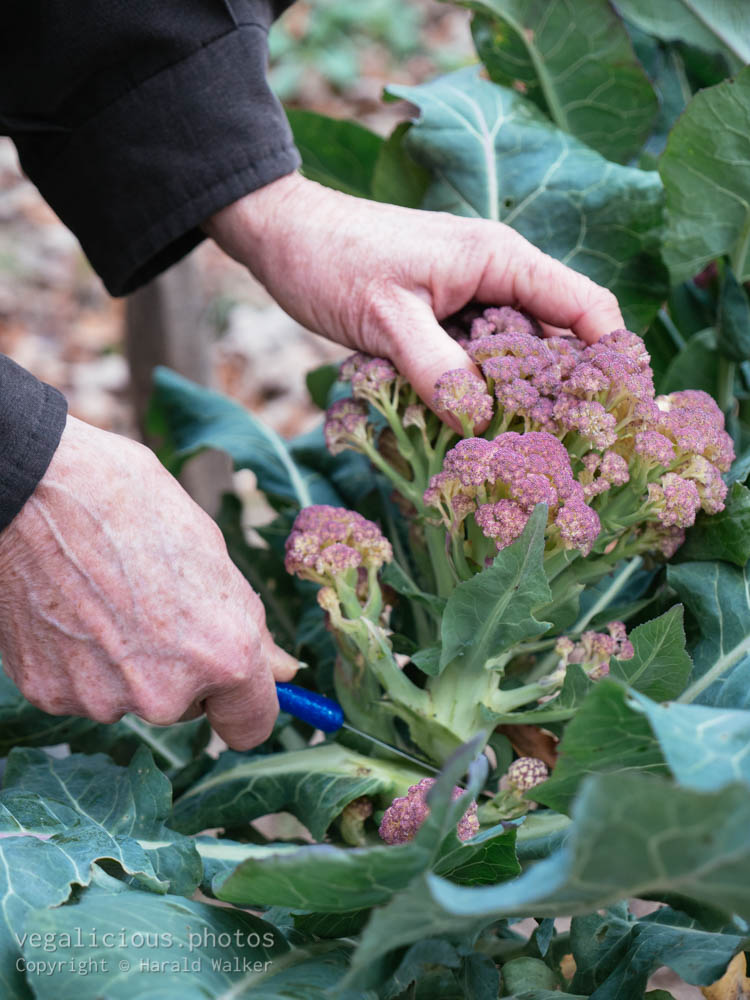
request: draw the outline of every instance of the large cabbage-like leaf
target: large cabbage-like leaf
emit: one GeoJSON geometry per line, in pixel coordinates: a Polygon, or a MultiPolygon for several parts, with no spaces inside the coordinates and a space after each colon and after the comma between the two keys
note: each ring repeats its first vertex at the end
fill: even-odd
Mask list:
{"type": "Polygon", "coordinates": [[[663,40],[683,42],[709,52],[719,52],[726,58],[731,70],[737,70],[750,62],[750,11],[747,4],[733,0],[676,0],[659,0],[658,4],[650,0],[616,0],[616,6],[625,17],[642,30],[663,40]]]}
{"type": "Polygon", "coordinates": [[[721,560],[733,563],[742,569],[750,559],[750,489],[738,482],[734,482],[726,499],[725,510],[713,515],[699,514],[695,525],[687,534],[686,542],[679,551],[679,558],[689,560],[721,560]]]}
{"type": "Polygon", "coordinates": [[[709,262],[725,254],[730,256],[734,274],[739,282],[750,280],[750,66],[735,77],[696,94],[672,130],[659,163],[659,169],[666,193],[666,230],[664,240],[664,258],[676,283],[696,274],[709,262]]]}
{"type": "Polygon", "coordinates": [[[747,566],[740,568],[725,562],[690,562],[668,566],[668,580],[692,615],[699,632],[698,640],[691,650],[694,666],[690,686],[679,699],[730,708],[750,708],[750,572],[747,566]]]}
{"type": "Polygon", "coordinates": [[[30,996],[17,963],[21,934],[31,908],[59,906],[68,899],[73,885],[88,885],[94,875],[95,861],[115,861],[125,873],[155,893],[164,893],[171,886],[175,891],[191,893],[200,879],[200,860],[191,841],[167,829],[162,822],[171,800],[168,780],[156,769],[147,750],[139,751],[128,771],[118,768],[102,755],[55,760],[38,750],[14,750],[8,761],[4,789],[0,797],[0,894],[4,900],[0,920],[0,985],[5,1000],[24,1000],[30,996]]]}
{"type": "MultiPolygon", "coordinates": [[[[284,934],[273,925],[249,913],[212,906],[175,896],[158,896],[133,890],[116,891],[95,887],[86,891],[76,905],[36,911],[29,919],[25,929],[42,937],[27,935],[24,944],[24,957],[28,963],[51,960],[43,945],[46,934],[57,945],[54,957],[63,964],[54,976],[33,975],[36,1000],[127,1000],[157,996],[162,1000],[197,1000],[202,997],[265,1000],[278,1000],[295,995],[310,1000],[323,1000],[321,972],[333,979],[333,968],[324,962],[314,978],[321,987],[304,993],[305,979],[298,980],[296,994],[270,985],[277,974],[294,961],[284,934]],[[92,962],[86,976],[76,971],[75,963],[83,958],[92,962]],[[97,941],[82,953],[75,941],[97,941]]],[[[299,962],[310,956],[302,951],[296,958],[299,962]]]]}
{"type": "Polygon", "coordinates": [[[284,810],[289,811],[305,824],[316,839],[322,839],[328,826],[349,802],[362,795],[399,795],[425,775],[414,768],[363,756],[334,743],[287,753],[250,756],[228,751],[221,755],[215,768],[193,786],[175,803],[172,826],[188,834],[212,827],[238,825],[268,813],[284,810]]]}
{"type": "Polygon", "coordinates": [[[594,687],[573,719],[567,726],[560,748],[560,756],[551,777],[531,792],[529,797],[560,812],[568,812],[574,796],[583,780],[590,774],[613,773],[623,775],[635,770],[664,775],[668,773],[663,754],[645,717],[635,712],[627,703],[626,690],[615,681],[603,680],[594,687]]]}
{"type": "Polygon", "coordinates": [[[688,983],[705,986],[714,982],[722,976],[730,960],[742,945],[742,936],[737,933],[712,933],[702,929],[695,919],[668,907],[638,918],[628,912],[624,904],[605,911],[581,917],[574,917],[571,926],[571,947],[577,968],[570,990],[588,995],[596,990],[596,1000],[621,1000],[643,996],[649,976],[660,966],[667,965],[688,983]]]}
{"type": "Polygon", "coordinates": [[[633,50],[626,28],[606,0],[588,0],[584,3],[567,0],[465,0],[464,5],[477,12],[471,27],[480,57],[494,82],[508,85],[521,80],[525,94],[560,127],[615,162],[626,162],[640,151],[659,110],[655,93],[633,50]]]}
{"type": "MultiPolygon", "coordinates": [[[[38,749],[15,749],[9,757],[4,777],[4,792],[32,790],[42,803],[61,803],[67,808],[61,829],[84,828],[91,836],[108,834],[114,845],[124,845],[131,851],[137,848],[144,855],[141,864],[149,885],[158,891],[192,893],[200,878],[200,861],[192,840],[165,827],[165,821],[171,806],[171,786],[169,780],[155,765],[149,751],[143,746],[136,753],[128,768],[119,767],[103,754],[76,754],[57,760],[38,749]]],[[[23,815],[16,806],[16,815],[23,820],[23,815]]]]}
{"type": "Polygon", "coordinates": [[[205,448],[215,448],[229,453],[236,468],[251,468],[256,475],[260,489],[271,497],[303,507],[318,503],[324,503],[341,506],[342,502],[334,487],[318,472],[296,462],[291,455],[289,445],[275,432],[238,403],[214,391],[198,385],[166,368],[156,368],[154,375],[154,389],[149,418],[151,427],[166,439],[160,455],[172,471],[177,471],[188,458],[205,448]]]}
{"type": "Polygon", "coordinates": [[[745,876],[750,859],[750,840],[746,834],[750,820],[750,797],[745,784],[734,784],[712,794],[676,787],[656,776],[636,773],[591,776],[584,784],[573,811],[574,822],[564,847],[526,871],[520,878],[502,885],[474,888],[455,885],[430,873],[422,876],[372,916],[352,963],[355,973],[394,948],[427,936],[467,936],[498,919],[531,912],[537,917],[587,913],[626,898],[656,893],[675,894],[701,901],[729,915],[750,916],[750,884],[745,876]]]}
{"type": "Polygon", "coordinates": [[[627,322],[635,328],[646,327],[666,293],[666,276],[657,251],[662,215],[662,190],[658,175],[613,163],[550,123],[533,104],[514,91],[481,78],[478,68],[470,67],[418,86],[389,86],[388,93],[408,100],[420,108],[420,117],[403,139],[409,153],[432,173],[432,179],[423,203],[424,208],[498,220],[512,226],[538,247],[609,288],[618,296],[627,322]]]}

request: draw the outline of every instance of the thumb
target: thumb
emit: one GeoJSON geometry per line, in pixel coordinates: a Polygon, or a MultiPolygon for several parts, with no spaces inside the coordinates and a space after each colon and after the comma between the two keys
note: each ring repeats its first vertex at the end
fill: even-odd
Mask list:
{"type": "MultiPolygon", "coordinates": [[[[469,371],[481,378],[479,371],[462,347],[446,333],[437,321],[430,305],[417,295],[405,292],[399,304],[397,328],[382,331],[389,346],[389,357],[400,373],[406,377],[422,400],[432,409],[435,384],[439,377],[449,371],[461,369],[469,371]]],[[[453,418],[445,421],[461,434],[460,424],[453,418]]],[[[436,410],[439,416],[445,419],[445,413],[436,410]]]]}

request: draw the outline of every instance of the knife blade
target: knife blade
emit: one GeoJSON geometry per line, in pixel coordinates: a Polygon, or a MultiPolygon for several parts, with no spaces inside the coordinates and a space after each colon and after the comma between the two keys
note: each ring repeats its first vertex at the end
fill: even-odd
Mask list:
{"type": "Polygon", "coordinates": [[[344,712],[340,705],[332,699],[294,684],[277,682],[276,688],[280,709],[326,733],[332,733],[345,729],[407,760],[414,765],[433,774],[440,774],[440,769],[427,762],[351,725],[345,721],[344,712]]]}

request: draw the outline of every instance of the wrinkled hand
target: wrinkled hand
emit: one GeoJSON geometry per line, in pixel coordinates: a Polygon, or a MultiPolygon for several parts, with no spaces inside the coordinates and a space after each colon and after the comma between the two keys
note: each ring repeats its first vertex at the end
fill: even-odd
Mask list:
{"type": "Polygon", "coordinates": [[[101,722],[113,722],[129,711],[152,723],[165,724],[200,714],[202,704],[213,727],[234,749],[248,749],[267,738],[279,710],[273,680],[289,680],[297,662],[275,645],[266,626],[262,604],[230,560],[220,531],[144,446],[69,418],[61,443],[35,493],[0,537],[0,643],[4,667],[29,701],[49,713],[83,715],[101,722]]]}
{"type": "Polygon", "coordinates": [[[512,229],[499,223],[378,204],[333,191],[292,173],[244,197],[213,216],[203,227],[225,251],[250,268],[284,309],[305,326],[347,346],[390,359],[408,379],[429,406],[436,379],[447,370],[461,368],[477,371],[462,348],[443,331],[437,321],[451,315],[473,299],[492,305],[517,305],[545,323],[572,331],[589,343],[624,324],[614,295],[538,250],[512,229]]]}

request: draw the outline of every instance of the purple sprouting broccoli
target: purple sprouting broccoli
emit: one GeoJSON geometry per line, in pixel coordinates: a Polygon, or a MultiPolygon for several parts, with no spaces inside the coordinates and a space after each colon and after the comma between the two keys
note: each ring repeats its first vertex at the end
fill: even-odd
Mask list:
{"type": "Polygon", "coordinates": [[[375,357],[360,352],[352,355],[343,362],[339,372],[339,380],[352,382],[353,397],[378,405],[386,396],[390,398],[394,390],[398,391],[405,383],[391,362],[386,359],[375,357]]]}
{"type": "Polygon", "coordinates": [[[541,338],[529,332],[512,329],[506,332],[483,336],[471,341],[467,349],[470,356],[480,367],[504,414],[503,426],[507,426],[514,416],[522,417],[529,428],[538,429],[536,406],[546,395],[554,393],[560,383],[561,371],[554,353],[541,338]]]}
{"type": "Polygon", "coordinates": [[[608,676],[612,657],[622,660],[632,659],[635,654],[633,645],[628,638],[624,622],[616,621],[609,624],[607,633],[591,631],[584,632],[576,643],[565,635],[558,640],[555,649],[560,658],[559,670],[564,677],[565,668],[572,663],[579,664],[593,681],[608,676]]]}
{"type": "Polygon", "coordinates": [[[356,582],[357,572],[360,568],[373,574],[392,559],[392,547],[377,526],[356,512],[326,505],[316,505],[305,508],[298,514],[286,543],[285,567],[288,573],[334,588],[344,579],[351,585],[356,582]]]}
{"type": "Polygon", "coordinates": [[[346,398],[334,402],[328,409],[324,426],[324,435],[327,449],[332,455],[336,455],[345,450],[349,449],[359,451],[370,439],[371,433],[369,428],[367,404],[352,398],[346,398]]]}
{"type": "Polygon", "coordinates": [[[625,485],[630,480],[629,464],[623,456],[609,449],[602,454],[596,451],[587,452],[580,460],[583,468],[578,477],[578,481],[583,487],[584,499],[588,501],[608,491],[613,487],[625,485]]]}
{"type": "Polygon", "coordinates": [[[648,484],[649,509],[664,527],[686,528],[694,523],[697,512],[700,508],[701,501],[697,486],[693,481],[673,473],[666,473],[658,483],[648,484]]]}
{"type": "Polygon", "coordinates": [[[591,548],[599,532],[598,516],[585,503],[583,487],[574,478],[568,454],[559,439],[546,432],[506,432],[493,440],[471,439],[460,442],[446,454],[442,472],[433,477],[424,496],[425,504],[439,511],[448,530],[453,532],[469,513],[474,513],[474,519],[484,537],[494,539],[496,550],[506,547],[521,533],[536,504],[545,503],[548,507],[548,532],[562,548],[579,548],[586,554],[591,548]]]}
{"type": "Polygon", "coordinates": [[[493,415],[493,403],[484,381],[472,373],[463,369],[456,369],[443,374],[435,384],[433,403],[435,409],[458,418],[465,436],[471,436],[476,425],[490,420],[493,415]]]}
{"type": "Polygon", "coordinates": [[[549,774],[547,766],[542,760],[532,757],[518,757],[510,766],[501,780],[500,787],[509,790],[514,790],[521,793],[528,791],[540,784],[548,778],[549,774]]]}
{"type": "Polygon", "coordinates": [[[634,436],[634,452],[648,469],[668,469],[676,458],[675,446],[670,439],[660,432],[653,430],[638,431],[634,436]]]}
{"type": "Polygon", "coordinates": [[[509,767],[506,773],[500,780],[498,793],[483,809],[484,818],[492,821],[513,819],[537,808],[537,803],[525,799],[525,794],[546,780],[550,776],[547,766],[542,760],[532,757],[519,757],[509,767]]]}
{"type": "MultiPolygon", "coordinates": [[[[380,837],[388,844],[402,844],[412,841],[429,814],[430,810],[427,800],[428,793],[435,783],[436,779],[427,777],[423,779],[417,784],[409,787],[407,795],[395,798],[385,812],[379,828],[380,837]]],[[[479,827],[476,802],[472,802],[458,823],[456,831],[458,838],[463,841],[470,839],[478,833],[479,827]]],[[[464,794],[464,790],[457,786],[452,791],[452,800],[457,800],[464,794]]]]}

